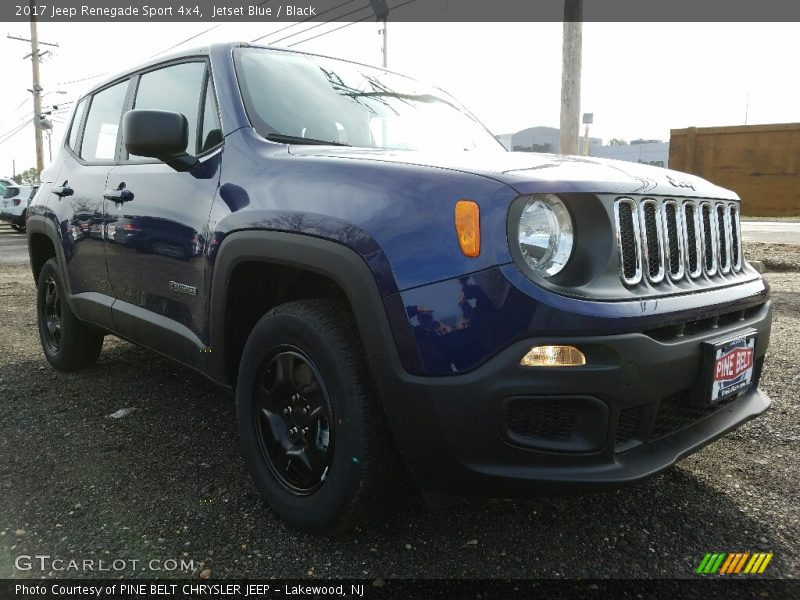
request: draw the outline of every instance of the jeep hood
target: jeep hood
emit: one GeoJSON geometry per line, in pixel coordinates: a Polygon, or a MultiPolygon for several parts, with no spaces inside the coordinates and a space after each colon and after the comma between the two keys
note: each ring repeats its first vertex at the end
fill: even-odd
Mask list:
{"type": "Polygon", "coordinates": [[[464,151],[455,153],[328,146],[291,145],[289,153],[298,157],[324,157],[334,159],[368,161],[444,169],[486,177],[505,183],[520,193],[555,192],[578,192],[585,191],[597,193],[632,194],[739,199],[734,193],[695,176],[659,167],[630,162],[590,157],[521,152],[497,152],[485,153],[464,151]]]}

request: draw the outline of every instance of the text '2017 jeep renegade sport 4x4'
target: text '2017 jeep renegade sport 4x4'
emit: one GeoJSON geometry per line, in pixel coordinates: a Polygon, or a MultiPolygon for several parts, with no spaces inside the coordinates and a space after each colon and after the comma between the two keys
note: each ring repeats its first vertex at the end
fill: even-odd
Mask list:
{"type": "Polygon", "coordinates": [[[388,477],[390,458],[399,455],[419,489],[432,495],[471,494],[508,496],[623,485],[652,475],[765,410],[770,402],[757,388],[770,331],[768,288],[742,256],[739,197],[698,178],[654,167],[585,158],[508,152],[455,100],[442,91],[380,69],[301,53],[230,43],[159,60],[112,78],[79,100],[66,138],[28,214],[28,233],[41,339],[47,359],[58,369],[71,370],[92,365],[108,332],[153,349],[236,391],[243,454],[259,490],[276,513],[296,527],[321,533],[344,528],[374,504],[388,477]]]}

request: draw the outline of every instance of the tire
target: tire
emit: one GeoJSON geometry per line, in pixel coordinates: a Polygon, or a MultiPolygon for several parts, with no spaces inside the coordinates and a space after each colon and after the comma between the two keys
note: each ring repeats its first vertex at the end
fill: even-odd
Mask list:
{"type": "Polygon", "coordinates": [[[384,496],[390,480],[392,443],[370,379],[359,337],[350,311],[341,303],[325,300],[292,301],[274,308],[259,320],[246,342],[241,361],[237,383],[237,407],[242,453],[258,489],[276,515],[292,527],[305,532],[329,535],[346,530],[370,514],[384,496]]]}
{"type": "Polygon", "coordinates": [[[101,352],[104,335],[82,323],[72,312],[65,298],[64,288],[55,258],[51,258],[44,264],[39,277],[37,288],[37,318],[39,334],[45,357],[52,366],[61,371],[72,371],[89,367],[96,362],[101,352]]]}

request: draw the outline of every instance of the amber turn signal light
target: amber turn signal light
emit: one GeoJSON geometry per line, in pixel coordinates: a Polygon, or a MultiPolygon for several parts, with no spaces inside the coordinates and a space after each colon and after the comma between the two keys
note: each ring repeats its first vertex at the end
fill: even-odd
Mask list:
{"type": "Polygon", "coordinates": [[[455,206],[455,223],[458,239],[462,253],[468,257],[477,257],[480,253],[480,209],[476,202],[469,200],[459,200],[455,206]]]}
{"type": "Polygon", "coordinates": [[[521,366],[534,367],[558,367],[581,366],[586,364],[585,355],[579,350],[572,346],[535,346],[524,356],[520,362],[521,366]]]}

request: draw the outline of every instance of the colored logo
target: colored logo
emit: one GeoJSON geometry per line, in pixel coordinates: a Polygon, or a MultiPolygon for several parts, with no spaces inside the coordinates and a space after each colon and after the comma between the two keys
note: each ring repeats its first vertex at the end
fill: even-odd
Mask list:
{"type": "Polygon", "coordinates": [[[763,574],[767,566],[773,557],[773,553],[758,553],[741,552],[737,553],[707,553],[695,571],[699,574],[763,574]]]}
{"type": "Polygon", "coordinates": [[[753,348],[735,348],[723,356],[717,359],[716,364],[716,369],[714,377],[715,381],[726,381],[736,379],[741,374],[751,368],[753,364],[753,348]]]}

